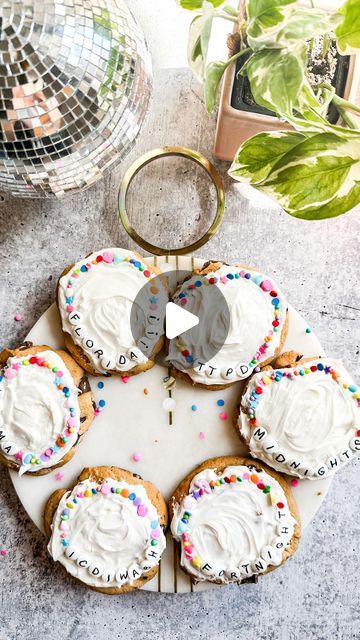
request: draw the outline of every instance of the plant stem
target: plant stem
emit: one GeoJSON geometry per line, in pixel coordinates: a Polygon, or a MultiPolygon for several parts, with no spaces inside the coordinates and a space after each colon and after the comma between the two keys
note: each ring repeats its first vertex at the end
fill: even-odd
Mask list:
{"type": "MultiPolygon", "coordinates": [[[[359,113],[360,115],[360,105],[357,105],[347,100],[346,100],[335,94],[334,95],[332,99],[332,100],[335,105],[345,110],[353,111],[355,113],[359,113]]],[[[333,86],[326,82],[325,82],[320,85],[320,86],[331,91],[333,90],[333,86]]]]}
{"type": "Polygon", "coordinates": [[[235,24],[237,24],[238,20],[237,17],[232,16],[225,13],[219,12],[220,13],[216,13],[215,16],[216,17],[229,21],[235,24]]]}
{"type": "Polygon", "coordinates": [[[250,47],[246,47],[248,48],[242,49],[227,60],[227,65],[228,65],[235,61],[243,55],[246,54],[251,51],[250,47]]]}
{"type": "Polygon", "coordinates": [[[344,122],[352,129],[358,130],[359,128],[357,124],[353,119],[349,113],[344,109],[339,106],[337,106],[338,111],[344,122]]]}

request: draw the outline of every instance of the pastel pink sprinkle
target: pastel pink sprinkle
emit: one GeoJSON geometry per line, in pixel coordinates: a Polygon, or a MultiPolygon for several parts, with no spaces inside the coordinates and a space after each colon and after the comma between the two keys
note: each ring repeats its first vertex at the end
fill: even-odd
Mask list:
{"type": "Polygon", "coordinates": [[[47,457],[51,457],[52,455],[52,450],[51,448],[47,448],[45,452],[45,454],[47,457]]]}
{"type": "Polygon", "coordinates": [[[135,452],[132,457],[135,462],[139,462],[141,460],[142,456],[143,455],[139,452],[135,452]]]}
{"type": "Polygon", "coordinates": [[[67,421],[67,425],[70,427],[74,427],[76,424],[76,419],[74,417],[70,417],[67,421]]]}
{"type": "Polygon", "coordinates": [[[20,367],[21,369],[21,364],[19,363],[14,363],[12,366],[12,368],[16,370],[17,371],[19,371],[20,367]]]}
{"type": "Polygon", "coordinates": [[[182,304],[183,306],[187,304],[187,300],[186,298],[182,298],[180,302],[181,306],[182,304]]]}
{"type": "Polygon", "coordinates": [[[19,313],[17,313],[14,318],[16,322],[17,321],[21,321],[23,318],[23,316],[19,313]]]}
{"type": "Polygon", "coordinates": [[[55,479],[58,481],[61,481],[64,477],[64,473],[62,471],[58,471],[55,475],[55,479]]]}
{"type": "Polygon", "coordinates": [[[220,280],[222,284],[226,284],[227,282],[227,278],[226,276],[222,276],[221,275],[220,280]]]}
{"type": "Polygon", "coordinates": [[[150,310],[154,310],[153,311],[157,309],[158,307],[158,305],[156,304],[150,304],[149,306],[150,310]]]}
{"type": "Polygon", "coordinates": [[[107,495],[109,494],[111,489],[110,489],[109,485],[103,485],[101,488],[101,492],[103,495],[107,495]]]}
{"type": "Polygon", "coordinates": [[[299,482],[297,479],[292,479],[291,481],[291,485],[294,487],[298,486],[299,482]]]}
{"type": "Polygon", "coordinates": [[[269,280],[263,280],[260,285],[260,286],[262,290],[267,292],[272,290],[273,289],[273,285],[271,281],[269,280]]]}
{"type": "Polygon", "coordinates": [[[121,379],[123,383],[127,383],[130,379],[130,376],[122,376],[121,379]]]}
{"type": "Polygon", "coordinates": [[[204,440],[205,438],[205,433],[201,431],[200,431],[198,436],[200,440],[204,440]]]}
{"type": "Polygon", "coordinates": [[[224,421],[226,421],[228,419],[228,415],[227,412],[222,412],[219,414],[219,418],[224,421]]]}
{"type": "Polygon", "coordinates": [[[192,556],[192,555],[194,551],[194,547],[191,545],[189,545],[184,548],[185,552],[186,555],[188,556],[192,556]]]}
{"type": "Polygon", "coordinates": [[[248,480],[250,478],[250,474],[246,472],[246,473],[243,474],[243,478],[244,480],[248,480]]]}
{"type": "Polygon", "coordinates": [[[62,371],[57,371],[56,373],[56,377],[60,378],[61,377],[64,375],[62,371]]]}
{"type": "Polygon", "coordinates": [[[105,251],[102,255],[103,259],[104,262],[109,263],[109,264],[113,262],[114,258],[114,256],[112,252],[105,251]]]}
{"type": "Polygon", "coordinates": [[[4,377],[7,379],[12,379],[16,377],[17,375],[17,371],[14,369],[6,369],[4,372],[4,377]]]}
{"type": "Polygon", "coordinates": [[[137,514],[141,517],[145,517],[148,511],[147,505],[141,504],[137,507],[137,514]]]}
{"type": "Polygon", "coordinates": [[[5,557],[7,553],[8,552],[4,549],[2,549],[0,553],[2,557],[5,557]]]}
{"type": "Polygon", "coordinates": [[[67,305],[66,307],[66,311],[69,313],[71,313],[74,309],[73,305],[67,305]]]}
{"type": "Polygon", "coordinates": [[[154,529],[153,531],[152,529],[151,535],[150,533],[151,537],[151,538],[156,539],[158,539],[160,536],[160,530],[158,529],[154,529]]]}
{"type": "Polygon", "coordinates": [[[60,530],[65,531],[69,530],[69,526],[67,522],[66,521],[62,521],[60,524],[60,530]]]}

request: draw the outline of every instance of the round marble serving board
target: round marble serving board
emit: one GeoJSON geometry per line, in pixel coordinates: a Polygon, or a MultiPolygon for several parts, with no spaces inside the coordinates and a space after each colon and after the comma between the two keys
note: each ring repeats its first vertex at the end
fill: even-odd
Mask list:
{"type": "MultiPolygon", "coordinates": [[[[55,489],[71,486],[83,468],[88,466],[113,465],[128,469],[153,482],[167,501],[181,479],[204,460],[212,457],[247,453],[246,447],[240,442],[231,421],[234,408],[238,401],[243,383],[237,383],[226,390],[216,392],[193,388],[179,379],[171,392],[165,390],[162,381],[167,374],[167,368],[157,364],[149,371],[134,377],[124,384],[119,376],[89,379],[97,402],[103,398],[107,405],[93,423],[72,460],[60,470],[65,474],[61,482],[55,479],[55,471],[42,477],[20,476],[15,472],[10,472],[14,487],[25,509],[38,528],[43,531],[42,515],[47,498],[55,489]],[[165,412],[163,402],[170,394],[176,404],[172,413],[165,412]],[[131,455],[139,451],[142,457],[140,462],[134,462],[131,455]],[[226,421],[220,419],[219,414],[225,410],[229,417],[226,421]],[[217,399],[225,400],[225,407],[217,407],[217,399]],[[96,384],[102,379],[105,387],[101,391],[96,384]],[[204,439],[198,438],[201,430],[205,435],[204,439]],[[192,411],[191,405],[197,405],[197,411],[192,411]]],[[[192,584],[190,578],[180,569],[174,541],[168,532],[167,548],[161,561],[159,573],[142,589],[159,592],[195,592],[219,586],[209,583],[192,584]]],[[[293,491],[304,527],[308,524],[320,507],[332,478],[313,481],[302,480],[293,491]]],[[[306,333],[307,322],[290,306],[289,311],[289,331],[284,350],[294,349],[306,356],[325,355],[323,349],[313,332],[306,333]]],[[[37,344],[47,344],[55,348],[64,347],[57,308],[54,303],[40,318],[26,338],[37,344]]],[[[175,256],[146,258],[164,270],[173,269],[185,270],[203,266],[204,261],[196,258],[175,256]]]]}

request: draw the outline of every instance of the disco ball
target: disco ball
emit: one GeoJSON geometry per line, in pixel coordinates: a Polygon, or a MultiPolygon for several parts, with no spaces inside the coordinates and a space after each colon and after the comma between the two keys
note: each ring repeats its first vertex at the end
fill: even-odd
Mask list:
{"type": "Polygon", "coordinates": [[[140,129],[147,111],[151,90],[151,60],[141,31],[123,0],[0,0],[0,191],[23,197],[59,197],[85,188],[103,176],[119,162],[130,149],[140,129]]]}

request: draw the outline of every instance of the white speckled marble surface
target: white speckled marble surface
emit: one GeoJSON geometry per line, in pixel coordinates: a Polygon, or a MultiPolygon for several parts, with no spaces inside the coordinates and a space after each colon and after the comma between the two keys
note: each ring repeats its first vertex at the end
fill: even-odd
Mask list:
{"type": "MultiPolygon", "coordinates": [[[[151,638],[182,640],[193,639],[222,640],[347,640],[359,638],[358,575],[360,461],[348,465],[335,478],[319,512],[305,532],[296,556],[280,569],[260,579],[258,585],[231,586],[199,594],[163,595],[141,592],[114,599],[89,590],[75,582],[48,558],[43,536],[29,520],[13,491],[6,470],[0,469],[0,545],[9,552],[0,562],[0,640],[51,639],[67,640],[151,638]]],[[[174,68],[174,56],[170,57],[169,68],[163,68],[157,51],[151,111],[136,148],[112,176],[81,194],[56,203],[13,200],[6,196],[0,207],[0,264],[1,346],[16,345],[53,300],[57,278],[64,265],[100,246],[133,246],[120,226],[116,213],[117,189],[121,175],[131,160],[150,148],[164,144],[181,144],[199,150],[211,158],[216,119],[204,113],[201,89],[186,68],[174,68]],[[16,312],[23,314],[22,322],[14,322],[16,312]]],[[[329,356],[342,357],[355,378],[360,381],[360,318],[359,257],[360,210],[355,210],[337,219],[309,223],[290,218],[275,205],[246,199],[226,174],[227,164],[216,163],[226,181],[227,209],[222,229],[201,252],[202,256],[256,265],[273,274],[290,300],[315,329],[329,356]]],[[[176,245],[198,236],[210,218],[198,212],[209,201],[207,183],[184,162],[171,162],[147,169],[134,185],[130,199],[134,222],[156,242],[176,245]]],[[[131,0],[131,5],[143,24],[152,46],[171,47],[174,25],[161,29],[161,43],[153,35],[168,0],[157,0],[155,8],[144,0],[131,0]]]]}

